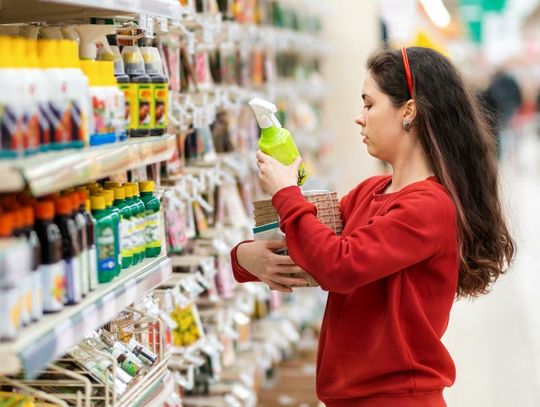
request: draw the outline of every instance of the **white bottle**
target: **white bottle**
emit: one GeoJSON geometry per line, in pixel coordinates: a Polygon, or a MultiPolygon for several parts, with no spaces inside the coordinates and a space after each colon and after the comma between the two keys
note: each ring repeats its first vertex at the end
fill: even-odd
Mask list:
{"type": "Polygon", "coordinates": [[[71,112],[68,95],[70,94],[68,78],[65,74],[59,54],[59,40],[53,40],[45,39],[38,41],[38,49],[40,62],[40,66],[42,67],[49,96],[49,121],[51,136],[51,141],[50,148],[54,150],[62,149],[71,147],[72,138],[71,125],[71,112]]]}
{"type": "Polygon", "coordinates": [[[68,97],[71,107],[71,113],[73,126],[72,129],[72,147],[80,147],[89,145],[89,138],[90,126],[88,118],[90,114],[91,102],[89,87],[89,81],[86,75],[82,72],[79,57],[78,45],[75,41],[69,40],[61,40],[59,43],[59,51],[64,73],[69,83],[68,92],[68,97]]]}
{"type": "Polygon", "coordinates": [[[25,86],[24,77],[20,75],[20,69],[18,69],[16,61],[13,57],[13,39],[8,37],[0,37],[0,52],[3,56],[0,60],[0,94],[0,158],[13,158],[22,156],[24,151],[23,144],[23,99],[19,96],[24,94],[25,86]]]}

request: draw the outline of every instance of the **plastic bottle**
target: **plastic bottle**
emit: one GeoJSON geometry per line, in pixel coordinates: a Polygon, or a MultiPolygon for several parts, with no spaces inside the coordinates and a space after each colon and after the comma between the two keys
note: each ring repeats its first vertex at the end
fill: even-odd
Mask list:
{"type": "Polygon", "coordinates": [[[60,149],[72,147],[72,131],[71,127],[72,123],[69,95],[69,83],[62,68],[63,64],[59,55],[59,41],[55,40],[45,39],[38,41],[38,46],[40,65],[45,76],[45,83],[48,85],[47,92],[49,96],[49,114],[48,118],[51,135],[50,149],[60,149]]]}
{"type": "Polygon", "coordinates": [[[131,220],[128,233],[131,237],[132,250],[132,265],[136,265],[142,260],[141,249],[140,236],[137,232],[137,226],[139,219],[139,208],[137,204],[133,198],[133,186],[125,184],[121,187],[124,189],[126,199],[125,201],[131,211],[131,220]]]}
{"type": "Polygon", "coordinates": [[[124,183],[124,187],[128,201],[131,205],[133,226],[134,250],[134,265],[139,263],[145,258],[145,240],[144,236],[146,217],[144,204],[138,197],[138,191],[136,188],[134,183],[124,183]]]}
{"type": "Polygon", "coordinates": [[[31,298],[30,309],[30,315],[32,320],[36,321],[42,318],[43,312],[42,272],[41,261],[41,246],[38,235],[34,228],[35,222],[35,215],[34,210],[30,205],[23,208],[25,216],[25,232],[31,252],[32,256],[30,279],[31,298]]]}
{"type": "Polygon", "coordinates": [[[116,82],[117,80],[119,90],[123,93],[124,97],[124,106],[123,125],[124,131],[122,134],[120,139],[121,141],[130,136],[131,110],[131,103],[133,98],[132,93],[132,89],[130,83],[130,78],[126,73],[121,75],[116,75],[116,82]]]}
{"type": "Polygon", "coordinates": [[[83,213],[80,212],[80,200],[78,192],[72,192],[67,195],[72,200],[72,217],[76,224],[77,229],[78,241],[80,251],[78,256],[80,264],[81,276],[81,291],[83,296],[86,296],[90,292],[89,284],[91,271],[90,270],[88,247],[88,241],[87,220],[83,213]]]}
{"type": "Polygon", "coordinates": [[[24,78],[19,75],[13,56],[13,42],[11,38],[7,37],[0,37],[0,54],[4,56],[0,60],[0,89],[3,89],[0,93],[0,158],[14,158],[23,155],[24,151],[23,146],[23,109],[22,100],[19,95],[23,95],[25,85],[24,78]]]}
{"type": "Polygon", "coordinates": [[[86,221],[87,243],[87,259],[89,274],[89,290],[92,291],[97,287],[98,283],[97,258],[95,242],[95,220],[91,214],[91,206],[87,191],[83,188],[78,188],[79,204],[79,211],[84,217],[86,221]]]}
{"type": "Polygon", "coordinates": [[[150,76],[145,73],[144,59],[138,46],[125,46],[122,51],[122,56],[124,61],[126,74],[128,74],[130,78],[129,92],[130,120],[129,130],[132,137],[142,137],[149,136],[152,128],[151,118],[151,110],[153,102],[153,94],[150,76]]]}
{"type": "Polygon", "coordinates": [[[82,274],[79,255],[80,251],[77,226],[72,217],[73,211],[71,200],[67,197],[60,197],[55,200],[55,212],[56,210],[55,222],[59,227],[62,238],[63,258],[66,265],[66,283],[67,293],[66,304],[78,304],[82,299],[82,274]]]}
{"type": "Polygon", "coordinates": [[[115,275],[119,275],[121,271],[122,267],[122,255],[121,251],[122,241],[123,240],[121,235],[120,222],[121,216],[120,212],[117,208],[113,206],[114,198],[114,191],[106,189],[102,191],[102,194],[105,198],[106,210],[110,212],[114,222],[115,226],[115,241],[117,257],[117,265],[115,269],[115,275]]]}
{"type": "Polygon", "coordinates": [[[87,76],[82,73],[80,61],[78,55],[78,45],[75,41],[67,40],[61,40],[59,43],[59,50],[61,57],[62,64],[64,68],[64,73],[70,85],[68,89],[68,98],[70,102],[71,110],[71,132],[72,146],[76,147],[89,146],[89,141],[90,125],[88,119],[90,115],[90,100],[89,82],[87,76]]]}
{"type": "Polygon", "coordinates": [[[153,181],[145,181],[139,183],[140,191],[141,191],[140,198],[144,203],[147,215],[146,216],[145,241],[145,253],[146,257],[157,257],[161,252],[161,209],[160,200],[154,196],[154,185],[153,181]]]}
{"type": "Polygon", "coordinates": [[[140,47],[145,65],[145,72],[151,77],[152,91],[153,95],[151,109],[151,127],[150,136],[159,136],[165,134],[168,124],[168,100],[169,94],[168,83],[168,79],[164,74],[162,60],[159,51],[156,47],[140,47]]]}
{"type": "Polygon", "coordinates": [[[20,97],[23,105],[23,147],[25,154],[32,154],[38,152],[40,148],[40,114],[39,107],[38,88],[43,85],[40,82],[41,77],[36,70],[32,68],[31,53],[28,53],[27,40],[23,38],[13,38],[13,56],[19,69],[18,70],[25,83],[24,92],[20,97]]]}
{"type": "MultiPolygon", "coordinates": [[[[114,75],[121,75],[125,74],[124,64],[120,50],[117,44],[117,38],[115,34],[105,36],[112,52],[112,59],[114,63],[114,75]]],[[[101,47],[98,51],[98,60],[111,60],[111,55],[105,47],[101,47]]]]}
{"type": "Polygon", "coordinates": [[[47,151],[49,148],[51,140],[50,124],[48,118],[51,114],[49,101],[48,86],[45,82],[46,80],[46,76],[40,68],[38,54],[38,43],[36,39],[26,39],[26,53],[28,57],[28,70],[35,78],[35,97],[38,107],[39,131],[39,147],[40,151],[47,151]]]}
{"type": "Polygon", "coordinates": [[[115,231],[116,225],[111,212],[106,210],[105,196],[92,196],[90,199],[91,203],[92,213],[96,221],[96,245],[98,272],[98,279],[99,283],[106,283],[112,281],[116,274],[117,262],[118,254],[115,237],[115,231]]]}
{"type": "Polygon", "coordinates": [[[146,256],[146,241],[145,237],[147,216],[146,209],[144,203],[140,198],[139,193],[139,187],[137,183],[128,183],[132,186],[133,196],[133,202],[137,205],[139,212],[138,219],[136,223],[136,232],[139,237],[139,251],[142,261],[146,256]]]}
{"type": "Polygon", "coordinates": [[[115,141],[125,139],[125,123],[124,118],[125,106],[124,93],[119,88],[114,75],[114,69],[113,62],[109,61],[98,61],[98,68],[102,83],[105,89],[107,97],[107,110],[110,110],[109,114],[111,118],[111,122],[112,130],[115,136],[115,141]]]}
{"type": "Polygon", "coordinates": [[[117,181],[105,181],[104,186],[107,189],[113,189],[117,187],[121,187],[121,183],[117,181]]]}
{"type": "Polygon", "coordinates": [[[44,312],[55,312],[59,311],[63,308],[66,294],[65,293],[66,267],[63,258],[63,251],[62,236],[59,227],[53,221],[55,214],[55,209],[53,201],[42,201],[37,203],[35,207],[36,217],[35,229],[40,241],[42,266],[41,266],[43,301],[43,308],[44,312]]]}
{"type": "MultiPolygon", "coordinates": [[[[22,307],[22,298],[19,287],[11,283],[0,286],[0,306],[3,312],[2,318],[0,318],[0,340],[12,340],[16,339],[19,330],[22,323],[21,319],[22,307]]],[[[0,215],[0,241],[12,237],[13,233],[13,213],[4,213],[0,215]]],[[[11,274],[15,274],[15,270],[10,268],[5,272],[11,274]]]]}
{"type": "MultiPolygon", "coordinates": [[[[262,129],[259,144],[261,151],[273,157],[285,165],[290,165],[300,155],[292,137],[287,129],[283,128],[275,115],[277,111],[276,106],[271,103],[255,97],[249,103],[255,114],[260,128],[262,129]]],[[[304,164],[301,164],[298,173],[298,185],[303,185],[308,176],[305,169],[304,164]]]]}
{"type": "Polygon", "coordinates": [[[115,198],[114,205],[120,212],[121,216],[120,225],[120,234],[122,237],[121,243],[122,263],[122,268],[125,269],[129,267],[133,264],[133,240],[129,230],[132,230],[132,216],[131,205],[125,201],[125,189],[117,185],[113,190],[115,198]]]}

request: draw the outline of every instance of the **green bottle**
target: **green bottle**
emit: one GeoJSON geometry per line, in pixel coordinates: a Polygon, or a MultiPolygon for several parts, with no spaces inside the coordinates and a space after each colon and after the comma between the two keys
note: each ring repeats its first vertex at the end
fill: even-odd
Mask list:
{"type": "Polygon", "coordinates": [[[153,181],[145,181],[139,183],[141,199],[144,203],[147,215],[146,218],[145,241],[146,249],[146,257],[157,257],[161,252],[160,213],[161,215],[161,209],[160,200],[154,196],[154,185],[153,181]]]}
{"type": "Polygon", "coordinates": [[[94,196],[90,197],[92,214],[96,222],[95,227],[97,263],[98,275],[98,283],[106,283],[112,281],[116,274],[117,261],[118,255],[115,238],[115,231],[116,225],[111,212],[106,209],[105,198],[102,196],[94,196]]]}
{"type": "MultiPolygon", "coordinates": [[[[261,136],[259,140],[259,147],[262,152],[273,157],[285,165],[290,165],[300,156],[299,152],[289,131],[282,126],[275,115],[277,109],[275,105],[267,101],[257,98],[250,100],[249,104],[255,113],[261,132],[261,136]]],[[[303,162],[299,167],[297,184],[302,186],[308,177],[303,162]]]]}
{"type": "Polygon", "coordinates": [[[113,219],[115,223],[115,233],[116,249],[118,254],[117,259],[116,275],[120,274],[122,267],[121,247],[122,237],[120,233],[120,220],[121,216],[119,210],[113,206],[114,198],[114,193],[112,190],[104,189],[101,195],[105,197],[106,206],[106,210],[110,212],[113,219]]]}
{"type": "Polygon", "coordinates": [[[141,262],[145,257],[145,239],[144,237],[146,221],[146,210],[143,202],[139,197],[139,191],[137,183],[125,183],[132,187],[133,199],[134,204],[138,207],[138,214],[135,221],[136,225],[135,229],[138,237],[138,251],[141,262]]]}
{"type": "Polygon", "coordinates": [[[130,204],[125,201],[125,192],[123,187],[113,187],[114,197],[114,202],[113,204],[120,212],[121,217],[120,222],[121,249],[122,263],[122,269],[125,269],[129,267],[133,264],[133,252],[131,235],[130,234],[132,213],[130,204]]]}
{"type": "Polygon", "coordinates": [[[126,203],[128,204],[131,211],[131,221],[129,229],[129,233],[131,237],[132,249],[131,247],[132,255],[132,264],[135,265],[139,263],[142,259],[140,252],[139,236],[136,231],[137,226],[137,222],[139,218],[139,208],[133,197],[133,189],[132,185],[124,184],[122,187],[124,190],[126,198],[126,203]]]}

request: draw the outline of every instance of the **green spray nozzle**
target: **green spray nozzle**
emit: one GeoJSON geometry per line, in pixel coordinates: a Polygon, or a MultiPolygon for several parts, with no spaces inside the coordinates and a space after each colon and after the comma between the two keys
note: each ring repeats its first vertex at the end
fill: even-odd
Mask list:
{"type": "Polygon", "coordinates": [[[263,129],[274,127],[281,128],[282,126],[274,114],[278,111],[277,110],[276,106],[270,102],[259,98],[254,98],[248,103],[253,110],[260,128],[263,129]]]}

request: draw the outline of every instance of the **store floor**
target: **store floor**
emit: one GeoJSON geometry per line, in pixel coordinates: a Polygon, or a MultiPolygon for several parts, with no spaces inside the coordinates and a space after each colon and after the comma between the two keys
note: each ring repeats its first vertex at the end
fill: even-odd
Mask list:
{"type": "Polygon", "coordinates": [[[449,407],[540,407],[540,141],[530,129],[517,143],[510,142],[501,166],[505,201],[508,207],[518,251],[516,261],[506,276],[501,277],[490,294],[475,301],[461,301],[455,304],[444,340],[454,358],[457,369],[457,379],[455,385],[445,393],[449,407]]]}

